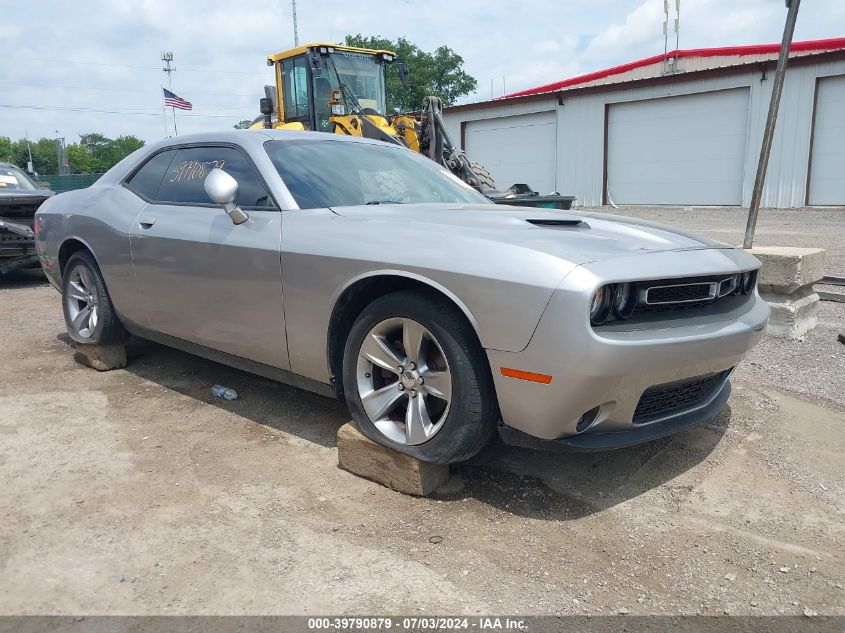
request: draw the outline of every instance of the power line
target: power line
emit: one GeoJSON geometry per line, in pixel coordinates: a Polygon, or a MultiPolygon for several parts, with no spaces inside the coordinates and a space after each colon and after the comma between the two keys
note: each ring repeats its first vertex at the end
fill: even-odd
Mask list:
{"type": "MultiPolygon", "coordinates": [[[[146,90],[115,88],[60,85],[50,84],[52,85],[25,83],[4,83],[4,86],[29,87],[48,89],[89,90],[112,92],[120,92],[144,94],[160,94],[160,90],[146,90]]],[[[216,93],[196,92],[192,90],[185,91],[191,95],[212,96],[242,97],[259,98],[265,95],[243,93],[216,93]]]]}
{"type": "MultiPolygon", "coordinates": [[[[81,112],[118,114],[130,116],[161,116],[160,110],[150,111],[128,110],[114,110],[87,108],[59,107],[10,104],[0,104],[0,108],[17,109],[25,109],[54,111],[81,112]]],[[[181,116],[192,117],[217,118],[233,118],[236,114],[208,114],[186,113],[181,116]]],[[[248,108],[238,108],[244,111],[248,108]]]]}
{"type": "MultiPolygon", "coordinates": [[[[57,59],[40,58],[13,56],[6,56],[5,59],[13,59],[18,60],[44,63],[85,65],[105,67],[122,68],[153,70],[160,70],[159,66],[130,65],[126,64],[114,64],[102,62],[80,61],[75,60],[57,59]]],[[[259,71],[254,71],[250,72],[246,71],[193,68],[182,68],[181,72],[214,73],[252,75],[265,74],[259,71]]]]}

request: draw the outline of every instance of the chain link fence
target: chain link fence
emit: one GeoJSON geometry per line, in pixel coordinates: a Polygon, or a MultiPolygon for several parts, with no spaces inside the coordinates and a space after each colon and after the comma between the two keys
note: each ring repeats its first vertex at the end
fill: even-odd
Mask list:
{"type": "Polygon", "coordinates": [[[103,174],[98,172],[97,174],[56,175],[41,175],[36,178],[37,182],[46,184],[48,188],[58,193],[85,188],[97,181],[103,174]]]}

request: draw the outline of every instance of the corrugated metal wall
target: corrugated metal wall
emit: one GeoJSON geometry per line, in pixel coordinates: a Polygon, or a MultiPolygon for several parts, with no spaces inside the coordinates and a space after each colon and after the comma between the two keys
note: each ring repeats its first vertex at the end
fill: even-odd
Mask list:
{"type": "MultiPolygon", "coordinates": [[[[641,87],[588,94],[563,95],[563,105],[558,105],[556,96],[550,95],[549,100],[507,103],[495,108],[446,112],[445,119],[448,131],[455,142],[459,142],[462,122],[534,112],[556,111],[557,127],[556,190],[563,194],[576,195],[578,205],[597,206],[602,204],[605,106],[610,103],[664,97],[740,87],[750,87],[749,123],[746,155],[744,168],[742,205],[747,206],[750,200],[765,120],[771,95],[773,71],[769,71],[765,81],[761,70],[701,79],[679,79],[670,85],[641,87]]],[[[805,202],[815,86],[817,77],[845,74],[845,60],[795,66],[788,69],[762,202],[763,206],[785,208],[803,206],[805,202]]]]}

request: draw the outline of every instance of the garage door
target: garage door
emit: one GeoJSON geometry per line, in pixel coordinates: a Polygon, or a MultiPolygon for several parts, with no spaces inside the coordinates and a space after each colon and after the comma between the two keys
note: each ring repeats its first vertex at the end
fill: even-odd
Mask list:
{"type": "Polygon", "coordinates": [[[815,111],[815,120],[811,155],[808,205],[845,205],[845,75],[825,78],[819,80],[815,111]]]}
{"type": "Polygon", "coordinates": [[[464,133],[464,150],[469,158],[487,167],[494,179],[498,188],[503,189],[515,183],[525,183],[544,195],[554,190],[555,148],[555,112],[539,113],[466,122],[464,133]]]}
{"type": "Polygon", "coordinates": [[[737,89],[614,104],[608,107],[607,152],[607,185],[609,197],[615,204],[740,205],[741,201],[748,123],[749,89],[737,89]]]}

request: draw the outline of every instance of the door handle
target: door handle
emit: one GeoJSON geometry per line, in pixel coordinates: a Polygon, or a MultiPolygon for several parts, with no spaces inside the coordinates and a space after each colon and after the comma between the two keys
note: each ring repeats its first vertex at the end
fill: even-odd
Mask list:
{"type": "Polygon", "coordinates": [[[154,217],[147,217],[139,220],[140,227],[144,229],[149,229],[155,224],[156,220],[154,217]]]}

